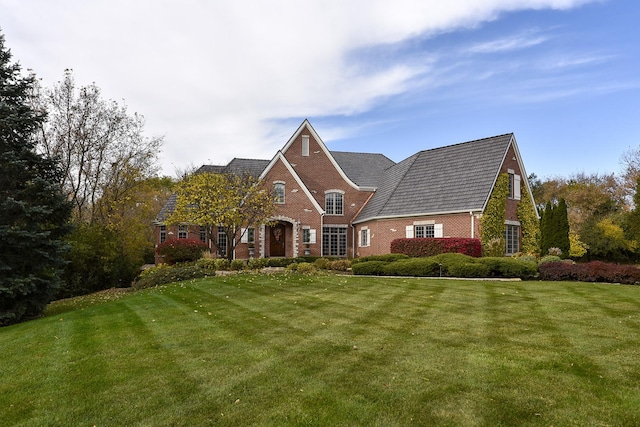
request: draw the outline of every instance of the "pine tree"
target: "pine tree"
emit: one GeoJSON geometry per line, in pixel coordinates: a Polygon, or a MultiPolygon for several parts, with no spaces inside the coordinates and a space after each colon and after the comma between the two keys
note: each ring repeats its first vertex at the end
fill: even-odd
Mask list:
{"type": "Polygon", "coordinates": [[[548,254],[548,249],[553,246],[551,242],[553,211],[553,206],[549,200],[545,207],[544,211],[542,211],[540,228],[541,234],[541,244],[540,253],[543,257],[548,254]]]}
{"type": "Polygon", "coordinates": [[[570,246],[569,233],[570,229],[569,227],[567,206],[564,198],[561,198],[555,210],[554,215],[555,228],[554,237],[554,246],[562,250],[562,258],[569,256],[570,246]]]}
{"type": "Polygon", "coordinates": [[[63,195],[59,184],[61,177],[59,169],[54,161],[37,153],[34,138],[34,132],[44,116],[33,110],[29,102],[35,81],[33,76],[22,78],[19,64],[11,62],[11,53],[4,45],[4,36],[0,34],[0,264],[0,325],[6,325],[39,315],[54,296],[60,285],[60,270],[64,263],[63,256],[65,245],[61,239],[65,233],[70,213],[70,207],[63,195]]]}

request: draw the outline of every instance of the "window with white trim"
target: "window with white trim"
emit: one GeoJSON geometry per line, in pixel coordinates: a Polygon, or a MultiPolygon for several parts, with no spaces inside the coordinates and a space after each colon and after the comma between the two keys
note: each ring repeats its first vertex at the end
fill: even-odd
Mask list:
{"type": "Polygon", "coordinates": [[[412,225],[407,225],[405,237],[408,238],[443,238],[443,224],[433,223],[416,222],[412,225]]]}
{"type": "Polygon", "coordinates": [[[217,244],[219,252],[220,257],[226,257],[227,255],[227,236],[222,227],[218,227],[217,236],[217,244]]]}
{"type": "Polygon", "coordinates": [[[414,228],[414,237],[417,238],[431,238],[435,237],[435,227],[434,223],[429,225],[415,225],[414,228]]]}
{"type": "Polygon", "coordinates": [[[302,233],[303,244],[315,244],[316,242],[316,231],[315,229],[307,228],[303,228],[302,233]]]}
{"type": "Polygon", "coordinates": [[[178,228],[178,239],[187,239],[188,237],[188,229],[187,225],[179,225],[178,228]]]}
{"type": "Polygon", "coordinates": [[[206,242],[207,234],[207,232],[206,227],[202,226],[200,226],[199,235],[199,237],[202,242],[206,242]]]}
{"type": "Polygon", "coordinates": [[[285,183],[283,182],[275,182],[274,185],[275,203],[278,204],[284,204],[285,202],[285,183]]]}
{"type": "Polygon", "coordinates": [[[165,240],[166,242],[166,225],[161,225],[159,228],[159,237],[160,243],[163,243],[165,240]]]}
{"type": "Polygon", "coordinates": [[[302,135],[302,156],[309,156],[309,135],[302,135]]]}
{"type": "Polygon", "coordinates": [[[322,242],[323,252],[323,256],[335,256],[344,257],[347,253],[347,227],[324,227],[323,230],[322,242]]]}
{"type": "Polygon", "coordinates": [[[250,244],[255,243],[255,228],[251,227],[247,228],[242,228],[241,231],[241,243],[245,243],[250,244]]]}
{"type": "Polygon", "coordinates": [[[325,195],[325,211],[327,215],[343,215],[343,194],[340,192],[327,192],[325,195]]]}
{"type": "Polygon", "coordinates": [[[362,247],[368,247],[370,244],[370,230],[365,228],[360,230],[360,237],[359,246],[362,247]]]}
{"type": "Polygon", "coordinates": [[[509,199],[520,200],[521,198],[521,179],[520,175],[515,174],[514,170],[508,170],[508,176],[509,190],[508,197],[509,199]]]}
{"type": "Polygon", "coordinates": [[[511,255],[515,254],[519,252],[519,246],[520,226],[507,224],[505,227],[505,255],[511,255]]]}

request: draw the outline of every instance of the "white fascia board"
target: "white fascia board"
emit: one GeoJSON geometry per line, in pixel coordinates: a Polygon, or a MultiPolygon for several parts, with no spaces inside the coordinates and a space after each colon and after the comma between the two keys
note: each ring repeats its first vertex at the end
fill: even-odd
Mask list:
{"type": "Polygon", "coordinates": [[[527,192],[533,205],[536,216],[539,220],[540,216],[529,184],[528,177],[525,168],[524,163],[522,160],[520,152],[517,144],[515,139],[515,135],[512,135],[511,145],[512,143],[516,157],[522,175],[521,178],[521,187],[523,182],[526,186],[527,192]]]}
{"type": "Polygon", "coordinates": [[[300,187],[305,194],[309,199],[319,214],[323,215],[325,212],[315,199],[294,169],[284,156],[280,150],[276,155],[262,173],[258,179],[263,180],[266,175],[272,168],[278,160],[282,161],[285,166],[296,182],[300,187]]]}
{"type": "Polygon", "coordinates": [[[290,146],[294,143],[296,139],[302,132],[306,126],[315,140],[316,140],[327,157],[343,179],[353,188],[360,191],[371,191],[369,187],[360,187],[355,183],[349,179],[332,155],[325,144],[312,126],[308,119],[305,119],[280,151],[283,153],[287,151],[290,146]]]}
{"type": "Polygon", "coordinates": [[[475,209],[464,209],[460,210],[436,212],[422,213],[412,214],[396,215],[376,216],[363,219],[357,221],[353,221],[354,225],[370,221],[386,220],[393,219],[398,219],[418,217],[442,216],[447,215],[476,213],[478,214],[483,212],[483,210],[475,209]]]}

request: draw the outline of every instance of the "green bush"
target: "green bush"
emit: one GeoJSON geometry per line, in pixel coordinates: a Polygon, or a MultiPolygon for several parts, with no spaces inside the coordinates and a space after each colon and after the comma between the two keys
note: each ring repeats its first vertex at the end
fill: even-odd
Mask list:
{"type": "Polygon", "coordinates": [[[267,266],[272,267],[286,267],[291,264],[297,262],[297,258],[268,258],[267,261],[267,266]]]}
{"type": "Polygon", "coordinates": [[[401,276],[427,277],[430,276],[438,276],[440,267],[438,262],[430,258],[411,258],[407,259],[401,259],[387,264],[383,269],[386,275],[401,276]]]}
{"type": "MultiPolygon", "coordinates": [[[[317,273],[317,269],[315,265],[311,263],[303,262],[299,263],[297,263],[297,267],[296,270],[298,273],[305,274],[313,274],[317,273]]],[[[289,264],[292,265],[294,264],[289,264]]]]}
{"type": "Polygon", "coordinates": [[[453,277],[469,278],[473,278],[488,277],[490,268],[485,264],[477,262],[473,263],[457,263],[453,265],[448,268],[449,275],[453,277]]]}
{"type": "Polygon", "coordinates": [[[347,271],[351,266],[351,262],[348,260],[344,259],[342,260],[335,260],[330,262],[330,269],[336,271],[343,271],[341,272],[347,271]]]}
{"type": "Polygon", "coordinates": [[[408,259],[409,257],[403,254],[384,254],[380,255],[373,255],[354,259],[351,261],[351,265],[364,262],[374,261],[391,262],[396,261],[402,259],[408,259]]]}
{"type": "Polygon", "coordinates": [[[217,270],[218,266],[217,260],[213,258],[200,258],[200,259],[196,261],[196,266],[203,269],[213,272],[217,270]]]}
{"type": "Polygon", "coordinates": [[[216,263],[216,266],[217,270],[223,270],[221,271],[228,270],[229,270],[230,264],[229,260],[225,258],[217,258],[215,259],[216,263]]]}
{"type": "Polygon", "coordinates": [[[205,277],[215,274],[216,273],[199,267],[195,264],[189,264],[173,266],[169,266],[162,264],[158,266],[148,269],[141,273],[134,283],[134,289],[142,289],[156,286],[179,281],[205,277]]]}
{"type": "Polygon", "coordinates": [[[318,258],[313,263],[317,269],[326,270],[332,269],[331,268],[331,262],[329,259],[325,258],[318,258]]]}
{"type": "Polygon", "coordinates": [[[239,259],[235,259],[231,261],[230,265],[230,269],[234,271],[239,271],[243,270],[247,268],[247,262],[244,260],[239,259]]]}
{"type": "Polygon", "coordinates": [[[429,258],[441,264],[442,270],[442,276],[454,276],[449,271],[450,268],[454,268],[458,265],[473,263],[478,259],[473,257],[466,255],[458,253],[444,253],[429,258]]]}
{"type": "Polygon", "coordinates": [[[540,265],[547,262],[558,262],[563,260],[558,256],[552,255],[546,255],[539,260],[538,264],[540,265]]]}
{"type": "Polygon", "coordinates": [[[268,266],[268,260],[265,258],[251,258],[253,259],[249,259],[247,265],[249,269],[254,270],[262,269],[268,266]]]}
{"type": "Polygon", "coordinates": [[[382,261],[366,261],[364,262],[352,263],[352,270],[353,274],[358,275],[385,275],[384,267],[389,263],[382,261]]]}
{"type": "Polygon", "coordinates": [[[521,261],[513,258],[501,257],[487,257],[478,259],[478,262],[487,266],[489,270],[489,277],[495,277],[514,278],[516,277],[525,278],[534,276],[537,272],[537,265],[535,262],[527,261],[521,261]]]}

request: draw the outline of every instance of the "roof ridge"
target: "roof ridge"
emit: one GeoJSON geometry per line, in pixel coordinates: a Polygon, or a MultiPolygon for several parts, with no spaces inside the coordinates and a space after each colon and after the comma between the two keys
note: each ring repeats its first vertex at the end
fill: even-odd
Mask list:
{"type": "Polygon", "coordinates": [[[509,136],[513,136],[514,135],[513,131],[508,133],[506,133],[477,139],[466,141],[451,144],[437,147],[430,148],[419,151],[414,154],[419,154],[425,152],[433,151],[462,145],[481,142],[482,141],[493,139],[509,136]]]}

